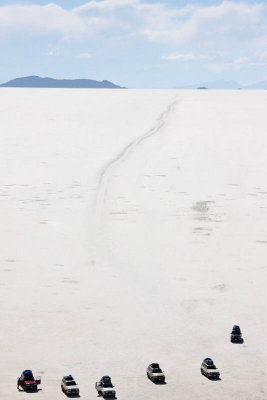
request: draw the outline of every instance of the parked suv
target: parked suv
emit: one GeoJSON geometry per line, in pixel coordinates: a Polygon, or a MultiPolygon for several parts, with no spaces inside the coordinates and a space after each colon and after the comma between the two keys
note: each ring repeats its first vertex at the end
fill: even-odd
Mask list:
{"type": "Polygon", "coordinates": [[[111,398],[115,398],[116,396],[116,392],[113,385],[109,376],[103,376],[100,380],[100,381],[95,383],[95,387],[98,393],[98,395],[103,396],[103,398],[107,398],[107,397],[111,398]]]}
{"type": "Polygon", "coordinates": [[[161,383],[165,382],[165,376],[158,363],[153,363],[149,365],[147,369],[147,377],[152,381],[155,383],[161,383]]]}
{"type": "Polygon", "coordinates": [[[24,390],[25,391],[37,391],[38,389],[38,385],[42,384],[41,383],[41,378],[39,377],[34,378],[33,374],[31,370],[24,370],[21,375],[21,376],[17,378],[17,387],[20,391],[20,388],[24,390]]]}
{"type": "Polygon", "coordinates": [[[61,383],[61,388],[63,392],[67,395],[79,395],[79,388],[72,375],[68,375],[63,377],[61,383]]]}
{"type": "Polygon", "coordinates": [[[220,377],[220,374],[218,370],[213,362],[213,360],[209,358],[205,358],[202,363],[201,366],[200,371],[201,369],[201,374],[207,377],[207,378],[211,378],[215,379],[220,377]]]}
{"type": "Polygon", "coordinates": [[[242,334],[239,326],[235,325],[234,325],[232,329],[231,336],[231,342],[242,342],[242,334]]]}

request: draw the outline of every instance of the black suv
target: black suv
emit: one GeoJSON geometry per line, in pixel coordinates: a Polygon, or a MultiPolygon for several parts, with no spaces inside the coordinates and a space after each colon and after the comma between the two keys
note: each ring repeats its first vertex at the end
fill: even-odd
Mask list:
{"type": "Polygon", "coordinates": [[[241,342],[243,341],[242,336],[242,334],[239,326],[235,325],[234,325],[232,329],[231,335],[231,339],[230,339],[232,343],[235,342],[241,342]]]}

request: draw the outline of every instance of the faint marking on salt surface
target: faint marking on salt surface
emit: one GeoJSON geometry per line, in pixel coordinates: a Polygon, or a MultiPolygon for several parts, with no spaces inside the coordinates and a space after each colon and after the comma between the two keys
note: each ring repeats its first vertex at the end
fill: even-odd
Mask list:
{"type": "Polygon", "coordinates": [[[109,212],[109,215],[128,215],[128,212],[126,211],[116,211],[118,212],[114,211],[113,212],[109,212]]]}
{"type": "Polygon", "coordinates": [[[196,216],[195,219],[202,221],[211,221],[211,218],[209,216],[205,215],[198,215],[200,216],[196,216]]]}
{"type": "Polygon", "coordinates": [[[67,278],[65,278],[61,281],[64,283],[78,284],[81,282],[79,281],[67,278]]]}
{"type": "Polygon", "coordinates": [[[202,304],[207,304],[212,307],[215,305],[215,301],[213,299],[205,298],[203,299],[198,299],[184,300],[181,302],[181,306],[188,312],[192,312],[196,311],[196,309],[201,307],[204,305],[202,304]]]}
{"type": "Polygon", "coordinates": [[[17,261],[14,259],[7,259],[4,261],[9,262],[13,263],[17,261]]]}
{"type": "Polygon", "coordinates": [[[173,280],[184,281],[188,280],[187,279],[182,277],[178,278],[173,278],[173,280]]]}
{"type": "Polygon", "coordinates": [[[181,302],[181,306],[188,312],[192,312],[195,311],[195,310],[198,305],[198,301],[196,300],[185,300],[181,302]]]}
{"type": "Polygon", "coordinates": [[[142,134],[125,146],[123,150],[116,155],[111,161],[107,163],[105,167],[103,168],[99,178],[99,185],[97,194],[96,209],[96,220],[98,226],[101,220],[103,206],[105,199],[109,177],[114,169],[118,164],[122,162],[139,146],[146,140],[158,133],[165,125],[167,121],[169,115],[178,103],[178,100],[175,98],[168,106],[159,116],[154,126],[147,131],[142,134]]]}
{"type": "Polygon", "coordinates": [[[213,286],[212,289],[222,292],[225,292],[227,289],[227,285],[225,284],[220,284],[213,286]]]}
{"type": "Polygon", "coordinates": [[[198,201],[198,203],[197,201],[193,207],[192,206],[193,210],[194,210],[201,213],[207,213],[209,210],[209,203],[215,203],[212,201],[198,201]]]}
{"type": "MultiPolygon", "coordinates": [[[[193,217],[195,220],[202,221],[203,225],[205,222],[209,223],[211,222],[218,223],[222,222],[222,215],[217,213],[216,214],[212,208],[211,210],[211,205],[215,204],[217,202],[213,201],[199,201],[195,203],[195,204],[192,208],[195,212],[193,217]]],[[[210,236],[212,229],[210,227],[200,226],[195,227],[193,232],[196,233],[201,233],[205,236],[210,236]]]]}
{"type": "Polygon", "coordinates": [[[260,240],[256,241],[256,243],[262,243],[267,244],[267,240],[260,240]]]}

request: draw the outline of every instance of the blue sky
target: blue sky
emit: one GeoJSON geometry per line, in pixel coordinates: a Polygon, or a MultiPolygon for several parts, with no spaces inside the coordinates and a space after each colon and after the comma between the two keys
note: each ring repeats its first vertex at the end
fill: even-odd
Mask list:
{"type": "Polygon", "coordinates": [[[57,78],[88,78],[100,80],[106,79],[124,86],[136,88],[173,88],[188,84],[220,79],[236,80],[242,84],[247,84],[267,79],[267,2],[250,0],[245,1],[225,0],[101,0],[97,1],[73,0],[38,1],[26,0],[0,0],[0,83],[16,77],[31,75],[49,76],[57,78]]]}

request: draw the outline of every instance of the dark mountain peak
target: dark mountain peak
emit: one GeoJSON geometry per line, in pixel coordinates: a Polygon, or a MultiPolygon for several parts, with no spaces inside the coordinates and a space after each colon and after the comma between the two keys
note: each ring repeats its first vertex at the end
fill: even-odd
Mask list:
{"type": "Polygon", "coordinates": [[[8,82],[1,84],[0,87],[18,87],[41,88],[124,88],[112,83],[112,82],[106,80],[100,81],[93,80],[87,79],[57,79],[46,77],[41,77],[34,75],[32,76],[22,77],[14,79],[8,82]]]}

